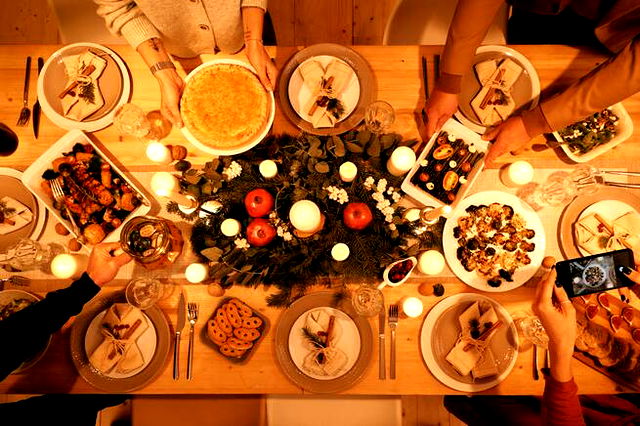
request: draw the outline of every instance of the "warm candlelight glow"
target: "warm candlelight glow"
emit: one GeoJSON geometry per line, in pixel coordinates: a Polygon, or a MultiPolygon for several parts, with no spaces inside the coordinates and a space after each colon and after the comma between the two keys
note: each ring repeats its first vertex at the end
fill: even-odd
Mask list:
{"type": "Polygon", "coordinates": [[[407,317],[412,318],[417,318],[422,314],[423,310],[423,304],[421,300],[415,297],[406,297],[401,304],[402,313],[407,317]]]}
{"type": "Polygon", "coordinates": [[[418,269],[423,273],[429,275],[436,275],[440,274],[443,270],[445,266],[445,260],[443,255],[439,251],[435,250],[429,250],[422,253],[419,258],[418,265],[418,269]]]}
{"type": "Polygon", "coordinates": [[[339,173],[340,177],[343,182],[352,182],[355,178],[357,174],[358,170],[356,165],[352,162],[346,162],[341,165],[339,169],[339,173]]]}
{"type": "Polygon", "coordinates": [[[150,185],[152,190],[156,195],[167,198],[185,208],[185,210],[193,209],[197,204],[194,198],[180,193],[179,181],[175,176],[167,172],[157,172],[152,176],[150,185]]]}
{"type": "Polygon", "coordinates": [[[510,187],[516,187],[525,185],[531,182],[533,178],[534,170],[532,165],[526,161],[522,160],[519,160],[507,166],[500,171],[500,177],[504,185],[510,187]]]}
{"type": "Polygon", "coordinates": [[[272,178],[276,176],[278,172],[278,170],[277,166],[275,162],[271,160],[265,160],[261,162],[259,166],[259,170],[262,176],[266,178],[272,178]]]}
{"type": "Polygon", "coordinates": [[[314,202],[307,200],[302,200],[297,202],[292,206],[289,214],[289,218],[293,226],[300,231],[305,232],[314,232],[318,230],[322,223],[322,216],[319,208],[314,202]]]}
{"type": "Polygon", "coordinates": [[[412,168],[416,161],[416,156],[414,151],[409,147],[403,146],[395,149],[392,154],[387,163],[388,172],[395,176],[400,176],[408,172],[412,168]]]}
{"type": "Polygon", "coordinates": [[[85,271],[88,259],[85,255],[59,254],[52,261],[50,267],[52,274],[56,277],[62,279],[77,278],[85,271]]]}
{"type": "Polygon", "coordinates": [[[225,236],[230,237],[234,237],[239,233],[241,229],[241,225],[239,221],[235,219],[229,218],[224,220],[221,224],[221,231],[225,236]]]}
{"type": "Polygon", "coordinates": [[[191,283],[199,283],[207,279],[208,275],[208,269],[206,265],[202,263],[193,263],[188,265],[185,271],[185,278],[191,283]]]}
{"type": "Polygon", "coordinates": [[[421,212],[421,219],[428,224],[432,224],[437,222],[441,216],[446,215],[450,213],[452,209],[449,205],[444,205],[437,208],[431,207],[425,207],[421,212]]]}
{"type": "Polygon", "coordinates": [[[414,222],[420,219],[420,209],[416,208],[411,208],[406,210],[403,214],[404,219],[408,221],[409,222],[414,222]]]}
{"type": "Polygon", "coordinates": [[[168,164],[172,162],[172,157],[170,149],[163,144],[158,142],[152,142],[147,145],[146,154],[149,159],[155,163],[168,164]]]}
{"type": "Polygon", "coordinates": [[[331,254],[334,260],[338,261],[342,261],[346,260],[349,256],[350,254],[350,250],[348,246],[346,244],[342,243],[338,243],[333,246],[333,247],[331,251],[331,254]]]}

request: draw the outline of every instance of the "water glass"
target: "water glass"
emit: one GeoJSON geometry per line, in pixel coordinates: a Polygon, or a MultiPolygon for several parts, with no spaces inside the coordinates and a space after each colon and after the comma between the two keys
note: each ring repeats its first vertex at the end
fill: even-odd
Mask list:
{"type": "Polygon", "coordinates": [[[367,284],[362,284],[352,293],[352,304],[356,313],[359,315],[369,317],[377,315],[384,307],[383,296],[381,291],[377,288],[367,284]]]}
{"type": "Polygon", "coordinates": [[[8,266],[11,270],[18,271],[27,271],[31,270],[42,269],[50,263],[52,258],[61,251],[53,249],[58,245],[45,246],[36,241],[26,238],[20,240],[17,244],[10,248],[0,254],[0,265],[6,268],[8,266]]]}
{"type": "Polygon", "coordinates": [[[534,315],[527,315],[514,319],[515,324],[520,336],[524,339],[539,347],[545,348],[548,346],[549,338],[539,318],[534,315]]]}
{"type": "Polygon", "coordinates": [[[368,130],[374,133],[382,133],[390,127],[395,120],[395,113],[393,107],[388,103],[384,101],[376,101],[366,107],[365,112],[365,125],[368,130]]]}
{"type": "Polygon", "coordinates": [[[134,104],[128,103],[119,107],[115,112],[113,124],[120,134],[130,136],[141,138],[146,136],[151,131],[151,125],[144,111],[138,106],[134,104]]]}
{"type": "Polygon", "coordinates": [[[125,289],[125,296],[128,303],[134,307],[143,310],[148,309],[155,305],[156,302],[162,298],[163,294],[162,284],[160,280],[152,277],[132,279],[125,289]]]}

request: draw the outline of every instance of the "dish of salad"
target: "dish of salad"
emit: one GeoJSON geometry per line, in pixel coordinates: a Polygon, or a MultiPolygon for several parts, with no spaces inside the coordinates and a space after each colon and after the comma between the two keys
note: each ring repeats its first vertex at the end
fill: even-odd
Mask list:
{"type": "Polygon", "coordinates": [[[558,132],[562,139],[562,143],[566,144],[573,153],[580,155],[587,153],[595,148],[612,140],[617,135],[617,126],[619,118],[611,109],[607,108],[584,119],[568,126],[558,132]]]}

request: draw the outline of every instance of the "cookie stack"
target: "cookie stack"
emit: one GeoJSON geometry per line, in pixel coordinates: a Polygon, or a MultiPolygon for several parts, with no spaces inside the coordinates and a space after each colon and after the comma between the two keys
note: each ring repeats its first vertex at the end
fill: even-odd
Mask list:
{"type": "Polygon", "coordinates": [[[264,323],[263,319],[256,315],[253,310],[240,300],[235,298],[231,298],[224,302],[217,308],[212,317],[207,324],[207,334],[211,341],[217,346],[219,351],[223,356],[234,359],[243,358],[254,345],[261,336],[264,328],[264,323]]]}

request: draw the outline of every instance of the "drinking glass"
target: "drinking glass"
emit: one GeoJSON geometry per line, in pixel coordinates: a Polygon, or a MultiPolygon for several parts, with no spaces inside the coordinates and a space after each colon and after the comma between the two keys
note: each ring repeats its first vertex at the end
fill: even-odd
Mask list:
{"type": "Polygon", "coordinates": [[[36,241],[26,238],[20,240],[18,243],[0,254],[0,265],[6,268],[8,266],[11,270],[18,271],[24,271],[40,269],[48,265],[53,257],[59,253],[59,250],[53,250],[58,245],[45,246],[36,241]]]}
{"type": "Polygon", "coordinates": [[[18,138],[16,134],[9,127],[3,123],[0,123],[0,156],[8,156],[14,153],[18,146],[18,138]]]}
{"type": "Polygon", "coordinates": [[[145,277],[131,280],[128,284],[125,290],[125,296],[128,303],[137,308],[143,310],[151,308],[156,302],[162,298],[163,294],[162,284],[161,281],[153,277],[145,277]]]}
{"type": "Polygon", "coordinates": [[[138,106],[130,102],[119,107],[115,112],[113,124],[120,134],[141,138],[150,133],[151,125],[144,111],[138,106]]]}
{"type": "Polygon", "coordinates": [[[356,313],[359,315],[368,317],[377,315],[382,308],[383,310],[383,296],[380,290],[368,284],[362,284],[352,293],[352,304],[356,313]]]}
{"type": "Polygon", "coordinates": [[[365,112],[365,125],[368,130],[374,133],[382,133],[392,125],[395,120],[395,115],[393,107],[388,103],[384,101],[375,101],[366,107],[365,112]]]}
{"type": "Polygon", "coordinates": [[[551,206],[560,206],[569,203],[577,196],[591,194],[598,190],[598,185],[595,179],[589,180],[584,177],[589,173],[584,166],[580,166],[570,173],[562,171],[555,172],[548,176],[546,180],[536,188],[532,195],[534,203],[542,206],[546,205],[551,206]]]}
{"type": "Polygon", "coordinates": [[[534,315],[524,314],[524,315],[513,320],[521,337],[535,345],[544,348],[548,347],[549,338],[539,318],[534,315]]]}

